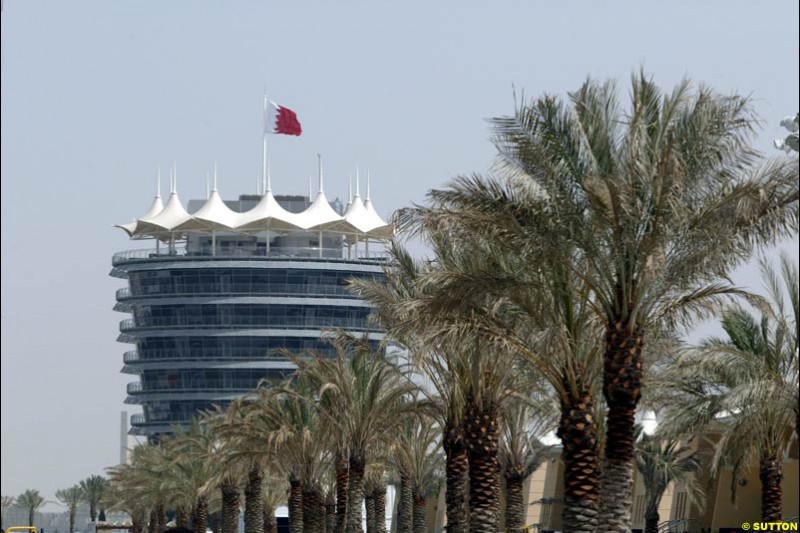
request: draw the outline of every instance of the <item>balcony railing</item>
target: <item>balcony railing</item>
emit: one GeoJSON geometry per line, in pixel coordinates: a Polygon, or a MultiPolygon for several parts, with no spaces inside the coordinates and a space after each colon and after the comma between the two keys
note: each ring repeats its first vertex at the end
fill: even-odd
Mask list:
{"type": "Polygon", "coordinates": [[[154,292],[148,293],[146,288],[133,295],[129,288],[118,289],[116,295],[118,301],[123,301],[133,298],[149,299],[160,298],[172,298],[187,295],[194,296],[240,295],[253,296],[284,296],[317,297],[334,296],[340,298],[357,298],[346,286],[338,285],[305,284],[231,283],[216,283],[202,284],[183,283],[174,285],[156,286],[154,292]]]}
{"type": "Polygon", "coordinates": [[[263,248],[239,248],[231,250],[219,249],[213,255],[209,249],[187,251],[185,247],[179,247],[171,253],[167,250],[146,249],[125,251],[114,254],[111,265],[116,266],[130,262],[137,262],[143,260],[177,260],[203,258],[224,259],[252,259],[256,260],[271,259],[304,259],[311,260],[380,263],[384,263],[389,256],[386,252],[380,251],[359,253],[359,257],[348,257],[346,248],[322,248],[321,252],[319,247],[275,247],[268,252],[263,248]]]}
{"type": "Polygon", "coordinates": [[[312,329],[325,329],[338,328],[355,331],[368,331],[377,330],[365,319],[357,319],[318,317],[283,317],[266,321],[262,320],[249,322],[205,323],[206,324],[189,323],[184,320],[149,318],[146,324],[136,325],[133,319],[125,319],[120,322],[120,331],[124,333],[167,328],[192,329],[265,329],[285,328],[312,329]]]}
{"type": "Polygon", "coordinates": [[[272,353],[268,350],[238,349],[233,352],[223,351],[217,353],[189,355],[183,355],[174,349],[147,349],[145,356],[136,351],[129,351],[124,353],[122,361],[126,364],[159,363],[176,363],[202,361],[219,363],[246,362],[287,362],[288,358],[272,353]]]}
{"type": "Polygon", "coordinates": [[[245,381],[227,380],[207,380],[202,383],[170,386],[166,385],[144,385],[140,382],[132,382],[127,385],[127,394],[132,395],[162,393],[175,393],[179,394],[189,392],[221,391],[228,392],[244,392],[252,390],[256,388],[257,384],[250,380],[245,381]]]}
{"type": "Polygon", "coordinates": [[[138,414],[133,414],[131,417],[131,425],[142,425],[146,423],[146,420],[144,414],[140,414],[136,413],[138,414]]]}

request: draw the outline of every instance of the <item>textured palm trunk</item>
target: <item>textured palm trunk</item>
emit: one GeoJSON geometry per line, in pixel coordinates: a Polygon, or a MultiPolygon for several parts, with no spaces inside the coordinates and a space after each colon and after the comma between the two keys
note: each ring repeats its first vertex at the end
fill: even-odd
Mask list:
{"type": "Polygon", "coordinates": [[[336,522],[335,505],[335,497],[331,494],[327,494],[325,501],[325,511],[326,509],[325,520],[326,524],[325,531],[327,533],[335,533],[336,522]]]}
{"type": "Polygon", "coordinates": [[[259,468],[255,467],[249,471],[245,492],[244,533],[263,533],[263,505],[262,490],[263,474],[259,468]]]}
{"type": "Polygon", "coordinates": [[[523,490],[524,472],[521,467],[511,470],[505,474],[506,497],[505,502],[505,532],[510,533],[522,533],[525,522],[525,515],[523,490]]]}
{"type": "Polygon", "coordinates": [[[275,509],[269,506],[264,505],[263,510],[263,515],[264,533],[278,533],[277,523],[277,519],[275,515],[275,509]]]}
{"type": "Polygon", "coordinates": [[[132,512],[131,515],[132,525],[132,529],[133,533],[144,533],[144,515],[140,512],[132,512]]]}
{"type": "Polygon", "coordinates": [[[176,510],[175,519],[176,527],[186,529],[188,529],[190,525],[190,514],[185,508],[181,507],[176,510]]]}
{"type": "Polygon", "coordinates": [[[303,488],[301,480],[293,476],[289,478],[290,488],[288,504],[289,522],[289,529],[290,533],[304,533],[303,498],[303,488]]]}
{"type": "MultiPolygon", "coordinates": [[[[564,506],[562,514],[562,521],[564,530],[571,533],[593,533],[598,527],[599,504],[600,496],[599,460],[598,453],[599,442],[595,407],[592,395],[579,379],[577,386],[569,396],[561,399],[561,411],[558,435],[562,443],[562,460],[564,464],[564,506]]],[[[576,374],[582,374],[582,369],[578,368],[576,374]]]]}
{"type": "MultiPolygon", "coordinates": [[[[33,527],[34,526],[35,514],[35,510],[30,508],[28,518],[29,527],[33,527]]],[[[91,520],[94,521],[94,519],[91,520]]]]}
{"type": "Polygon", "coordinates": [[[303,531],[306,533],[320,533],[325,531],[325,507],[322,495],[321,488],[312,486],[310,487],[304,485],[302,492],[303,504],[303,531]]]}
{"type": "Polygon", "coordinates": [[[345,533],[346,528],[347,510],[347,504],[349,485],[349,462],[346,456],[339,454],[336,461],[336,533],[345,533]]]}
{"type": "Polygon", "coordinates": [[[418,493],[413,494],[413,524],[412,533],[426,533],[426,500],[424,496],[418,493]]]}
{"type": "Polygon", "coordinates": [[[362,533],[363,478],[365,466],[365,458],[361,455],[351,455],[349,462],[349,485],[347,509],[346,533],[362,533]]]}
{"type": "Polygon", "coordinates": [[[411,533],[413,526],[413,496],[410,478],[405,474],[401,472],[400,477],[400,482],[398,500],[397,523],[396,533],[411,533]]]}
{"type": "Polygon", "coordinates": [[[632,491],[634,470],[634,430],[636,409],[641,396],[643,361],[643,329],[637,324],[626,321],[619,321],[607,326],[604,362],[603,391],[608,407],[605,454],[603,464],[603,484],[600,519],[604,531],[624,533],[631,530],[632,491]]]}
{"type": "Polygon", "coordinates": [[[373,492],[373,496],[375,503],[376,533],[386,533],[386,486],[383,482],[379,482],[376,486],[373,492]]]}
{"type": "Polygon", "coordinates": [[[781,485],[782,477],[782,462],[777,453],[773,452],[768,452],[760,458],[761,503],[761,517],[762,521],[771,522],[776,522],[782,520],[782,490],[781,485]]]}
{"type": "Polygon", "coordinates": [[[193,529],[194,533],[206,533],[208,520],[208,501],[205,495],[197,498],[193,515],[193,529]]]}
{"type": "Polygon", "coordinates": [[[152,509],[149,514],[149,524],[148,522],[149,529],[149,533],[159,533],[157,513],[156,509],[152,509]]]}
{"type": "Polygon", "coordinates": [[[366,525],[366,533],[375,533],[376,525],[375,501],[373,494],[369,493],[365,493],[365,503],[366,525]]]}
{"type": "Polygon", "coordinates": [[[645,515],[645,528],[644,533],[658,533],[659,529],[659,524],[660,516],[657,509],[653,510],[648,510],[645,515]]]}
{"type": "Polygon", "coordinates": [[[160,503],[157,507],[157,527],[156,531],[160,533],[162,531],[166,528],[167,520],[166,511],[163,503],[160,503]]]}
{"type": "MultiPolygon", "coordinates": [[[[89,510],[90,514],[90,518],[91,522],[96,522],[97,516],[97,506],[96,502],[90,502],[90,506],[89,510]]],[[[33,517],[33,513],[31,513],[30,516],[30,521],[32,522],[33,520],[32,515],[33,517]]],[[[34,525],[31,522],[30,526],[34,525]]]]}
{"type": "Polygon", "coordinates": [[[500,506],[499,502],[500,486],[499,464],[497,456],[498,450],[498,411],[496,405],[479,406],[471,399],[467,405],[464,421],[465,437],[468,452],[469,468],[469,527],[471,532],[478,533],[499,531],[500,506]]]}
{"type": "Polygon", "coordinates": [[[76,513],[74,510],[70,510],[69,517],[69,533],[74,533],[75,529],[75,517],[76,513]]]}
{"type": "Polygon", "coordinates": [[[222,505],[222,514],[221,533],[238,533],[240,505],[240,493],[239,488],[233,479],[227,478],[222,481],[220,486],[222,505]]]}
{"type": "Polygon", "coordinates": [[[446,458],[445,468],[446,484],[445,491],[447,526],[448,533],[467,533],[467,523],[466,518],[467,514],[466,503],[469,465],[462,424],[459,422],[446,424],[442,443],[446,458]]]}

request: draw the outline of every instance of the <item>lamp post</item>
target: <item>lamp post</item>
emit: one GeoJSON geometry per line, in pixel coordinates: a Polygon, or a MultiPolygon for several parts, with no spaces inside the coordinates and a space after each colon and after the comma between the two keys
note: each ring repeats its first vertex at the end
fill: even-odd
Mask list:
{"type": "Polygon", "coordinates": [[[783,139],[778,139],[774,141],[776,148],[781,149],[788,153],[791,151],[800,152],[800,141],[798,137],[798,130],[800,130],[800,112],[794,116],[789,116],[783,119],[780,124],[791,133],[783,139]]]}

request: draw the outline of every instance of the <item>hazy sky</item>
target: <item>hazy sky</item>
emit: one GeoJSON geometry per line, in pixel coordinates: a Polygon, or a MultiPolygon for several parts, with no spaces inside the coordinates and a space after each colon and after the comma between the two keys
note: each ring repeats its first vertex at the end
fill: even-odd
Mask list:
{"type": "MultiPolygon", "coordinates": [[[[512,112],[512,84],[530,95],[571,91],[588,76],[626,80],[640,64],[667,87],[686,75],[724,91],[751,94],[766,125],[757,146],[773,154],[771,140],[785,133],[777,122],[798,109],[798,1],[710,1],[456,2],[325,2],[281,3],[261,1],[72,1],[5,0],[2,30],[2,495],[38,487],[52,500],[54,492],[118,461],[119,412],[125,408],[125,384],[135,378],[119,374],[126,345],[116,342],[119,321],[127,316],[113,311],[114,291],[124,283],[108,276],[113,252],[141,247],[110,226],[143,214],[154,194],[156,165],[178,162],[179,192],[184,201],[205,195],[205,175],[218,161],[221,192],[226,199],[254,192],[260,169],[261,96],[266,87],[274,100],[297,111],[305,132],[298,138],[278,137],[272,144],[273,189],[280,193],[306,193],[308,176],[315,173],[317,152],[324,153],[329,197],[346,195],[348,175],[357,163],[373,172],[373,198],[381,214],[423,199],[425,191],[459,173],[486,170],[494,154],[485,118],[512,112]]],[[[758,284],[752,268],[739,271],[736,281],[751,286],[758,284]]]]}

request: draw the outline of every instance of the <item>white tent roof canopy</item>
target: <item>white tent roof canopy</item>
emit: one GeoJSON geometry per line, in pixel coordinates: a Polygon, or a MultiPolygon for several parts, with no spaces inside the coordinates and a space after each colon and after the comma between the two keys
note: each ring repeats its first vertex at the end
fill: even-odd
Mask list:
{"type": "Polygon", "coordinates": [[[215,189],[201,208],[193,214],[188,213],[181,202],[176,191],[171,192],[166,204],[162,208],[161,197],[157,196],[148,212],[133,223],[115,225],[134,238],[167,238],[184,234],[189,231],[231,231],[251,233],[266,231],[288,232],[297,231],[322,231],[362,236],[377,239],[389,239],[393,234],[393,228],[378,215],[370,199],[364,203],[358,194],[353,200],[343,217],[334,211],[321,189],[310,206],[300,213],[292,213],[284,209],[269,190],[253,208],[245,212],[236,212],[229,208],[215,189]]]}

